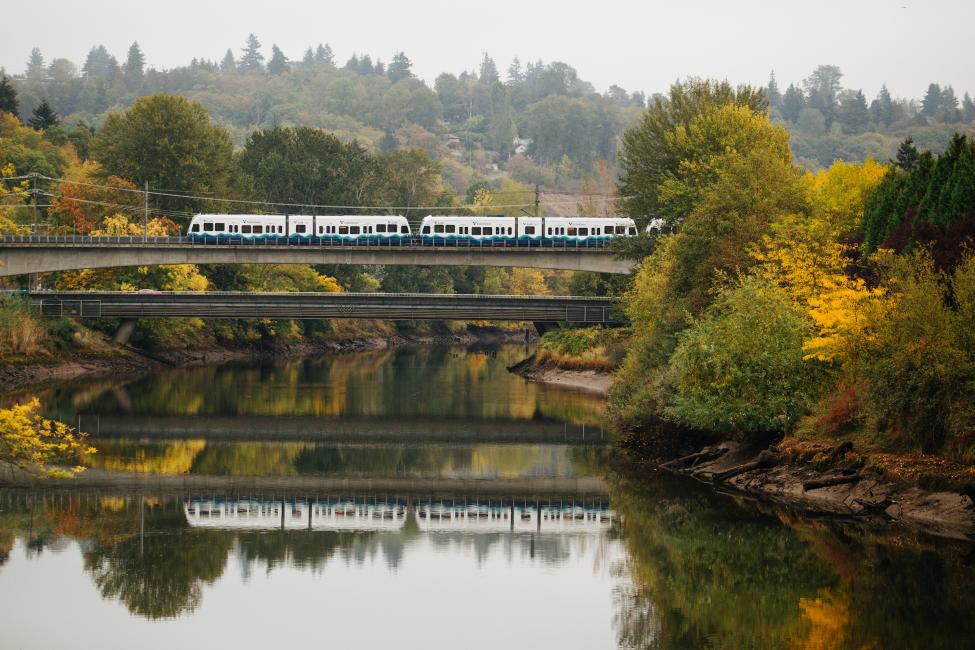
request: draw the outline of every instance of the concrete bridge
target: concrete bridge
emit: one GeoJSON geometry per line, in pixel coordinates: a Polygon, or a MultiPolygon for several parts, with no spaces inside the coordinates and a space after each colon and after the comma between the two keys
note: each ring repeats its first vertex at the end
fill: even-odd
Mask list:
{"type": "Polygon", "coordinates": [[[8,276],[90,268],[191,264],[259,264],[276,263],[383,265],[449,265],[540,268],[624,274],[629,273],[636,265],[635,261],[616,259],[613,252],[604,247],[546,247],[532,248],[496,245],[448,245],[424,246],[413,243],[402,245],[379,245],[353,241],[344,245],[296,245],[265,243],[217,244],[191,243],[186,237],[93,237],[68,235],[0,237],[0,276],[8,276]]]}
{"type": "Polygon", "coordinates": [[[28,294],[32,306],[43,316],[85,318],[115,318],[126,319],[180,317],[224,318],[332,319],[441,320],[478,320],[614,324],[624,321],[617,309],[619,299],[613,297],[484,295],[480,294],[302,293],[194,292],[54,292],[40,291],[28,294]]]}

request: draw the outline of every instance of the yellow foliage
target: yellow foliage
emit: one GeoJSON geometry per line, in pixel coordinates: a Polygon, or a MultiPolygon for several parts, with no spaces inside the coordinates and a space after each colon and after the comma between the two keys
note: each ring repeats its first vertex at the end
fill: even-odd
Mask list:
{"type": "Polygon", "coordinates": [[[86,434],[74,431],[64,423],[43,418],[39,413],[40,403],[36,397],[26,403],[0,410],[0,459],[24,470],[38,472],[49,478],[59,478],[70,477],[84,469],[77,462],[96,452],[94,448],[86,444],[86,434]],[[74,466],[65,468],[53,464],[74,461],[74,466]]]}
{"type": "Polygon", "coordinates": [[[852,620],[849,603],[834,596],[827,592],[822,592],[818,598],[800,598],[799,607],[802,618],[809,626],[809,635],[795,646],[807,650],[829,650],[848,647],[852,620]]]}
{"type": "MultiPolygon", "coordinates": [[[[7,183],[0,183],[0,236],[26,234],[26,229],[19,226],[10,218],[12,211],[8,206],[12,205],[23,204],[28,196],[29,184],[26,180],[9,188],[7,183]]],[[[13,178],[16,174],[14,163],[9,163],[0,167],[0,178],[13,178]]]]}
{"type": "Polygon", "coordinates": [[[882,180],[888,168],[872,159],[867,159],[863,164],[857,164],[840,161],[834,162],[828,169],[807,173],[806,178],[813,210],[817,217],[825,221],[840,234],[852,233],[857,229],[863,218],[865,202],[870,194],[882,180]]]}

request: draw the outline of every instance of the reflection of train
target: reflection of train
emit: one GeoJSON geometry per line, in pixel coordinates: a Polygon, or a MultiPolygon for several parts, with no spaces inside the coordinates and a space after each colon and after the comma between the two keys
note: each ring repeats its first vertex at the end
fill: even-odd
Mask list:
{"type": "Polygon", "coordinates": [[[341,531],[398,531],[414,516],[418,530],[432,532],[500,533],[505,532],[578,533],[588,534],[599,533],[611,528],[616,515],[602,502],[578,503],[574,501],[548,500],[540,502],[515,500],[421,500],[414,504],[395,498],[329,498],[306,500],[236,498],[238,499],[200,498],[183,499],[183,508],[188,524],[194,527],[232,529],[303,529],[341,531]]]}
{"type": "Polygon", "coordinates": [[[198,498],[184,500],[184,513],[189,524],[196,527],[219,528],[268,529],[279,528],[296,529],[381,531],[401,529],[406,521],[406,507],[400,503],[374,500],[325,500],[321,501],[238,499],[231,500],[198,498]]]}
{"type": "Polygon", "coordinates": [[[186,233],[191,241],[202,243],[268,243],[334,245],[351,244],[477,246],[521,246],[602,247],[615,237],[638,235],[633,219],[618,217],[571,217],[427,216],[422,220],[418,233],[413,233],[406,219],[397,215],[344,215],[338,216],[201,214],[193,217],[186,233]]]}

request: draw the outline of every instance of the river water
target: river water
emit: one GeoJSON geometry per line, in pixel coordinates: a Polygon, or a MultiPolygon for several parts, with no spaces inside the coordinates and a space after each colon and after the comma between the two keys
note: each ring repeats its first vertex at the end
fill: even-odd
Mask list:
{"type": "Polygon", "coordinates": [[[99,451],[80,478],[46,490],[0,490],[0,648],[263,648],[324,646],[344,648],[971,648],[975,637],[975,553],[969,542],[924,538],[899,529],[864,528],[856,522],[799,516],[786,510],[716,493],[701,484],[632,467],[614,453],[599,396],[528,383],[505,370],[528,352],[520,346],[493,348],[420,347],[268,364],[175,370],[135,380],[92,380],[39,392],[45,412],[88,431],[99,451]]]}

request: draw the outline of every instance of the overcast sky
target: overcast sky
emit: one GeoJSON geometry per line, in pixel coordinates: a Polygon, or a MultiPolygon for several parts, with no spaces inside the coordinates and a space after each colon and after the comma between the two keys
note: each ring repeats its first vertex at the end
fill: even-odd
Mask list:
{"type": "Polygon", "coordinates": [[[787,0],[593,0],[585,3],[572,0],[347,0],[335,2],[168,0],[160,3],[141,0],[34,0],[14,17],[8,11],[0,40],[0,65],[10,73],[22,73],[32,46],[40,47],[46,60],[64,56],[81,65],[92,44],[103,44],[122,61],[130,42],[138,40],[151,66],[162,69],[186,64],[193,56],[219,60],[229,46],[238,54],[249,32],[257,34],[267,57],[274,42],[292,59],[299,59],[309,43],[330,42],[341,65],[354,51],[387,61],[400,49],[413,61],[415,74],[431,83],[437,74],[475,68],[486,50],[494,59],[503,75],[511,59],[565,61],[603,92],[613,82],[629,90],[664,91],[674,79],[693,75],[764,84],[773,67],[783,88],[791,81],[799,81],[820,63],[840,65],[846,87],[862,88],[871,99],[884,81],[895,96],[920,98],[931,80],[954,86],[958,94],[975,90],[975,53],[972,49],[975,0],[819,0],[798,3],[787,0]]]}

